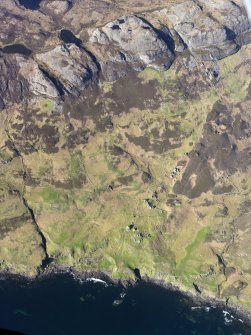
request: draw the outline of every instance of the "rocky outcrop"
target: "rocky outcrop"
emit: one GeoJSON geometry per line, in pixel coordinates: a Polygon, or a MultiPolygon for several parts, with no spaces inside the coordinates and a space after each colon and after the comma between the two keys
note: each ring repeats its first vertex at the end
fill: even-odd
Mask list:
{"type": "Polygon", "coordinates": [[[228,56],[236,52],[241,45],[249,43],[251,39],[250,22],[247,16],[244,8],[229,0],[214,0],[210,1],[202,0],[196,1],[192,0],[188,0],[166,9],[166,24],[170,26],[182,39],[190,51],[197,59],[204,60],[220,59],[228,56]]]}
{"type": "Polygon", "coordinates": [[[126,75],[127,72],[133,69],[139,71],[147,67],[152,67],[162,71],[168,69],[174,60],[174,55],[166,43],[161,38],[153,27],[146,21],[134,15],[130,15],[121,17],[114,21],[109,23],[103,27],[95,30],[91,35],[90,40],[98,52],[103,74],[106,80],[115,80],[126,75]]]}
{"type": "Polygon", "coordinates": [[[34,59],[22,56],[12,55],[4,55],[0,60],[2,86],[0,90],[0,107],[3,108],[8,102],[20,102],[31,94],[46,96],[52,98],[57,98],[65,93],[77,95],[98,78],[100,66],[105,80],[112,81],[127,76],[130,71],[141,71],[148,67],[163,71],[168,69],[174,61],[176,54],[182,54],[186,48],[193,57],[187,57],[191,68],[197,65],[199,61],[217,60],[228,56],[238,51],[242,44],[251,43],[251,25],[241,0],[232,1],[228,0],[187,0],[170,5],[140,17],[136,15],[128,15],[122,16],[90,32],[89,47],[95,57],[83,47],[82,40],[73,35],[69,37],[70,30],[61,30],[61,37],[64,43],[59,45],[58,34],[53,37],[51,31],[54,23],[50,22],[49,17],[57,16],[56,25],[60,15],[67,16],[73,9],[71,1],[63,0],[54,0],[41,3],[46,26],[42,29],[36,20],[41,20],[40,16],[34,18],[32,11],[28,11],[27,18],[12,13],[9,7],[3,11],[3,28],[0,34],[3,44],[9,44],[12,39],[16,40],[16,31],[26,39],[30,37],[27,45],[34,55],[34,59]],[[63,31],[68,34],[68,41],[62,38],[63,31]],[[24,22],[33,22],[30,26],[24,22]]]}
{"type": "Polygon", "coordinates": [[[174,49],[178,52],[182,52],[185,46],[196,59],[200,61],[218,60],[228,56],[238,51],[241,45],[251,42],[250,22],[247,16],[244,8],[240,5],[228,0],[215,0],[211,1],[201,0],[197,1],[193,0],[188,0],[177,4],[169,6],[159,11],[159,20],[161,28],[161,33],[150,24],[146,20],[134,15],[130,15],[121,17],[92,32],[90,40],[94,46],[97,57],[100,61],[103,74],[106,80],[115,80],[121,77],[125,77],[129,71],[133,70],[140,71],[147,67],[152,67],[159,70],[166,70],[173,63],[174,57],[170,43],[171,40],[175,45],[174,49]],[[163,41],[163,34],[165,37],[163,41]],[[179,44],[177,47],[177,40],[179,44]]]}
{"type": "Polygon", "coordinates": [[[194,1],[189,0],[170,8],[170,9],[167,13],[167,19],[172,25],[174,29],[179,35],[187,46],[191,53],[196,57],[203,60],[220,59],[230,55],[238,50],[238,46],[229,35],[227,28],[216,20],[203,11],[201,7],[194,1]]]}
{"type": "Polygon", "coordinates": [[[0,110],[4,109],[4,108],[10,104],[16,103],[20,103],[29,93],[29,89],[27,80],[19,77],[19,68],[17,63],[13,57],[8,57],[0,56],[0,110]]]}
{"type": "Polygon", "coordinates": [[[231,1],[227,0],[214,0],[208,1],[204,0],[200,0],[200,4],[203,5],[203,9],[209,11],[209,13],[223,25],[232,31],[236,36],[250,29],[250,23],[248,18],[243,8],[239,7],[238,5],[231,1]]]}
{"type": "Polygon", "coordinates": [[[238,4],[234,2],[227,0],[214,0],[208,1],[204,0],[200,0],[200,2],[203,6],[204,10],[207,10],[216,19],[223,25],[227,27],[228,33],[230,37],[236,39],[237,43],[241,45],[246,44],[251,42],[251,30],[250,32],[251,25],[250,21],[241,2],[238,4]]]}
{"type": "Polygon", "coordinates": [[[9,106],[14,103],[19,103],[25,100],[33,95],[40,96],[44,96],[50,98],[59,98],[59,93],[57,89],[54,85],[41,69],[40,69],[38,64],[31,58],[26,57],[21,55],[6,55],[1,57],[0,58],[0,110],[4,108],[9,106]]]}
{"type": "Polygon", "coordinates": [[[59,93],[53,83],[50,81],[39,67],[37,63],[32,59],[28,59],[22,56],[16,56],[16,60],[20,67],[19,74],[28,81],[29,87],[29,89],[32,94],[38,95],[42,95],[46,96],[50,98],[57,98],[59,97],[59,93]]]}
{"type": "Polygon", "coordinates": [[[86,51],[73,44],[68,44],[64,45],[59,45],[47,52],[36,55],[35,59],[19,54],[7,55],[0,55],[0,110],[14,103],[20,103],[33,95],[38,96],[43,96],[54,99],[58,98],[65,93],[78,94],[93,81],[97,79],[98,69],[95,63],[86,51]]]}
{"type": "Polygon", "coordinates": [[[54,0],[56,1],[49,2],[45,4],[45,9],[49,10],[51,12],[56,15],[62,15],[66,13],[70,8],[71,7],[71,3],[70,1],[54,0]]]}
{"type": "Polygon", "coordinates": [[[53,49],[46,52],[42,53],[36,55],[36,60],[54,77],[61,83],[64,91],[68,93],[74,94],[78,94],[88,85],[97,78],[98,73],[98,69],[95,63],[90,56],[87,51],[83,49],[78,47],[74,44],[65,44],[63,45],[58,45],[53,49]]]}

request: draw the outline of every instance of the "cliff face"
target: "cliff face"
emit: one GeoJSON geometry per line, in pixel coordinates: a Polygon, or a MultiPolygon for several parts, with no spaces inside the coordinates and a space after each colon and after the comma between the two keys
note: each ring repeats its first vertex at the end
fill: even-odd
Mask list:
{"type": "Polygon", "coordinates": [[[0,135],[0,270],[33,275],[42,271],[48,266],[69,266],[81,271],[90,270],[108,271],[115,278],[131,278],[136,267],[141,274],[163,279],[187,290],[197,286],[203,295],[219,297],[250,308],[251,277],[250,272],[251,237],[250,222],[251,203],[250,188],[250,122],[250,95],[251,51],[249,43],[251,38],[250,23],[240,1],[148,1],[137,1],[137,7],[131,1],[41,1],[39,10],[30,10],[20,5],[18,1],[2,0],[0,6],[1,25],[0,78],[0,120],[2,131],[0,135]]]}

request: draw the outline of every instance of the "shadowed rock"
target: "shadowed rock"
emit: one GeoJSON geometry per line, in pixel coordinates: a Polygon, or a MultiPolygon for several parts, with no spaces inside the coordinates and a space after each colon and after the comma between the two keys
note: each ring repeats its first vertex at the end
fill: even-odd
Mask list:
{"type": "Polygon", "coordinates": [[[14,103],[20,103],[29,93],[29,87],[28,82],[24,78],[20,78],[19,74],[19,70],[18,63],[14,56],[0,57],[0,110],[4,109],[7,106],[14,103]]]}

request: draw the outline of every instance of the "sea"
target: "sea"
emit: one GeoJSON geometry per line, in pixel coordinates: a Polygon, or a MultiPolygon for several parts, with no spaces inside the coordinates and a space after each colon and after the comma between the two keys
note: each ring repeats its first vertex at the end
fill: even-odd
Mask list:
{"type": "Polygon", "coordinates": [[[211,302],[200,302],[178,291],[172,290],[148,281],[141,281],[127,287],[91,277],[84,280],[76,280],[72,274],[61,273],[31,281],[15,277],[2,277],[0,281],[0,328],[3,333],[7,330],[17,331],[22,334],[33,335],[73,335],[77,334],[90,335],[195,335],[251,335],[251,325],[241,315],[227,307],[220,306],[211,302]]]}

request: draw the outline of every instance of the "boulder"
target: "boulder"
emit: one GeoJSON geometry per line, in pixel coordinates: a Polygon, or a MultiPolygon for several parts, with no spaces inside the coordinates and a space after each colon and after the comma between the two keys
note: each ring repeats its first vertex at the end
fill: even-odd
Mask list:
{"type": "Polygon", "coordinates": [[[125,76],[131,70],[140,71],[147,67],[151,67],[162,71],[168,69],[171,65],[175,57],[169,47],[154,28],[147,22],[145,20],[134,15],[130,15],[128,16],[123,16],[107,24],[103,27],[95,30],[91,35],[90,40],[98,52],[104,77],[108,80],[114,80],[125,76]]]}
{"type": "Polygon", "coordinates": [[[98,69],[95,63],[92,59],[88,52],[82,48],[77,47],[75,44],[69,44],[59,45],[52,49],[46,52],[38,54],[36,56],[37,61],[49,72],[51,76],[55,77],[61,84],[65,92],[73,94],[78,94],[87,86],[93,81],[97,78],[98,73],[98,69]]]}

